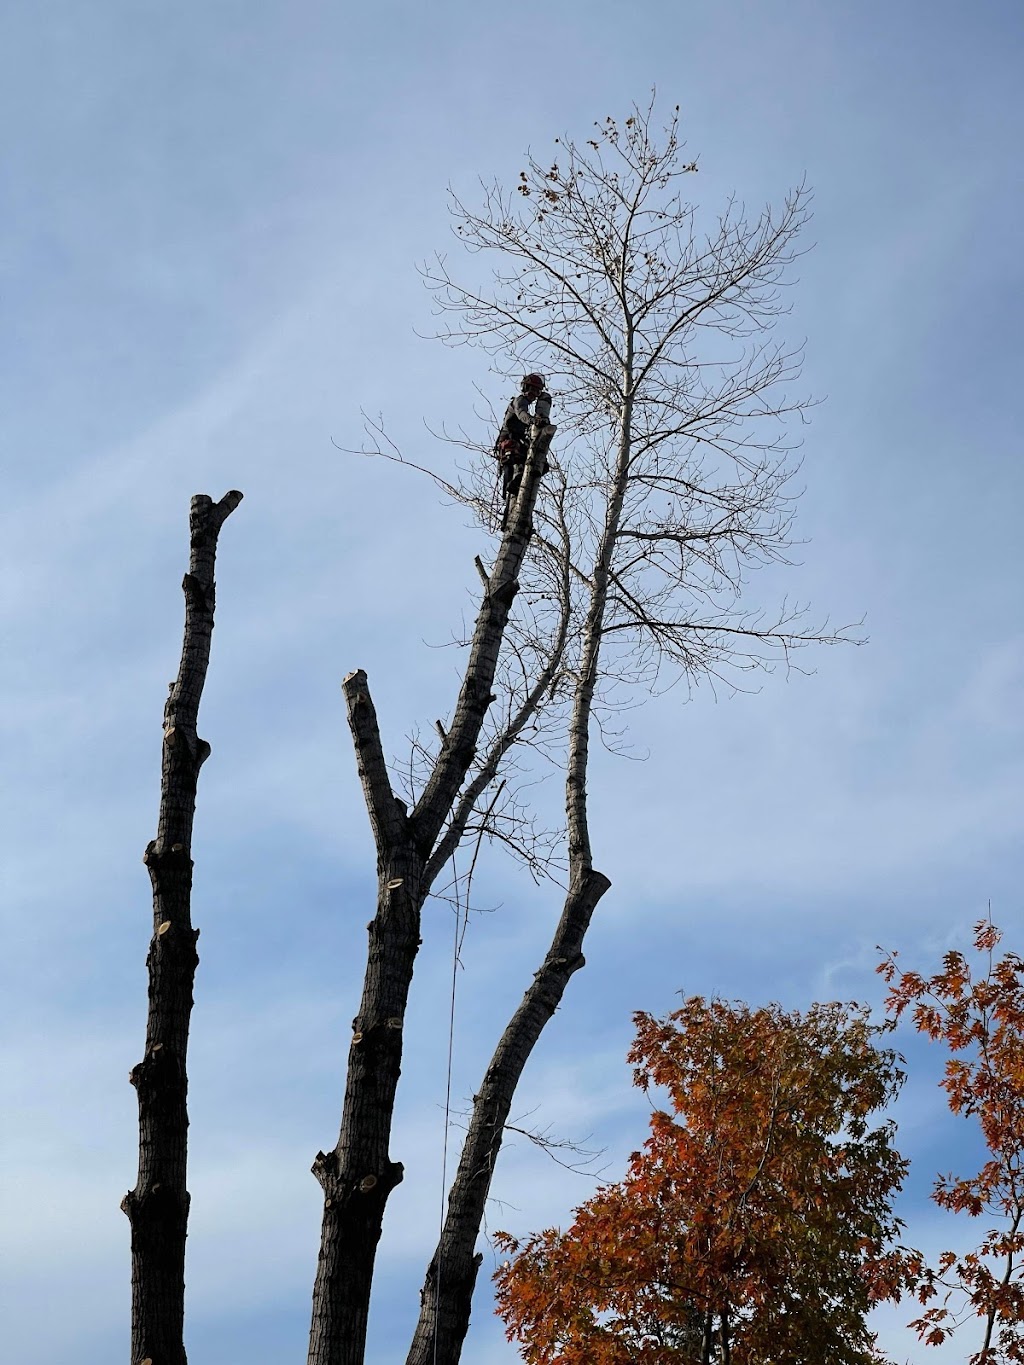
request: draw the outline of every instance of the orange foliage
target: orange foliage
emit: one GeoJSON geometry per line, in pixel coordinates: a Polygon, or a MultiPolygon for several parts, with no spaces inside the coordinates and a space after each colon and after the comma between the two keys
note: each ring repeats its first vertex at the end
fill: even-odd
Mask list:
{"type": "Polygon", "coordinates": [[[917,973],[900,971],[892,953],[877,968],[891,987],[886,1003],[895,1020],[909,1007],[916,1028],[949,1048],[943,1083],[952,1113],[976,1117],[991,1157],[972,1178],[939,1177],[932,1197],[940,1207],[996,1220],[974,1252],[961,1256],[951,1251],[941,1254],[935,1267],[921,1269],[915,1289],[923,1305],[944,1296],[911,1324],[926,1344],[940,1344],[965,1321],[981,1318],[981,1349],[969,1357],[970,1365],[995,1365],[999,1362],[1024,1362],[1024,1010],[1024,961],[1014,953],[993,959],[1002,934],[988,919],[974,925],[974,947],[984,960],[984,973],[976,977],[963,953],[952,951],[943,956],[943,971],[926,980],[917,973]]]}
{"type": "Polygon", "coordinates": [[[672,1111],[655,1111],[643,1150],[633,1154],[626,1177],[581,1205],[568,1232],[549,1229],[521,1244],[504,1233],[497,1240],[511,1258],[497,1272],[498,1310],[530,1365],[766,1365],[865,1365],[879,1359],[864,1319],[873,1301],[898,1297],[906,1276],[906,1256],[892,1245],[901,1225],[890,1209],[907,1167],[892,1145],[892,1124],[869,1128],[869,1117],[891,1101],[903,1080],[895,1053],[879,1048],[864,1010],[836,1003],[814,1006],[804,1014],[694,997],[663,1021],[638,1013],[631,1059],[637,1086],[665,1088],[672,1111]]]}

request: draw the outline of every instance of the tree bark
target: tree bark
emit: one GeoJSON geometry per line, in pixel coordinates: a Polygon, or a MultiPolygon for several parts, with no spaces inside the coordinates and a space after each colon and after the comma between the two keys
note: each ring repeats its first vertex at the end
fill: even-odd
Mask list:
{"type": "Polygon", "coordinates": [[[187,1142],[187,1047],[199,931],[191,926],[192,835],[198,773],[211,748],[196,735],[198,710],[209,662],[215,603],[214,567],[219,528],[243,498],[239,491],[229,491],[216,505],[206,494],[193,496],[190,509],[190,563],[183,581],[186,607],[183,647],[177,680],[171,686],[164,710],[161,785],[157,838],[148,844],[144,856],[153,891],[153,933],[147,958],[149,1002],[144,1059],[129,1072],[139,1103],[139,1165],[137,1183],[120,1204],[130,1221],[132,1270],[131,1365],[184,1365],[184,1266],[189,1198],[186,1186],[187,1142]]]}
{"type": "Polygon", "coordinates": [[[449,1194],[446,1219],[421,1292],[421,1310],[406,1365],[457,1365],[469,1324],[472,1298],[481,1257],[474,1252],[506,1123],[518,1082],[539,1036],[561,1000],[571,975],[586,963],[580,949],[595,908],[612,883],[601,873],[589,869],[569,890],[562,915],[543,964],[505,1030],[488,1067],[479,1093],[474,1097],[472,1113],[456,1176],[449,1194]]]}
{"type": "MultiPolygon", "coordinates": [[[[476,1276],[482,1257],[474,1251],[507,1118],[518,1082],[539,1036],[560,1002],[571,975],[585,964],[581,947],[596,906],[612,883],[592,866],[586,791],[590,728],[612,556],[619,527],[629,467],[631,399],[627,398],[621,422],[616,474],[591,583],[582,652],[569,729],[569,751],[566,779],[566,807],[571,880],[563,911],[544,962],[500,1040],[479,1093],[474,1098],[472,1114],[456,1177],[449,1195],[447,1215],[421,1291],[421,1308],[406,1365],[457,1365],[468,1329],[476,1276]]],[[[628,333],[624,391],[631,393],[632,334],[628,333]]]]}
{"type": "Polygon", "coordinates": [[[410,814],[392,792],[376,716],[364,671],[347,676],[343,686],[358,768],[377,850],[378,886],[376,915],[369,925],[369,952],[360,1009],[354,1020],[340,1133],[335,1149],[317,1154],[312,1169],[324,1192],[322,1233],[313,1298],[308,1365],[363,1365],[374,1260],[388,1197],[403,1178],[403,1165],[390,1159],[389,1142],[402,1055],[402,1029],[419,941],[420,912],[438,868],[426,871],[429,859],[476,755],[476,746],[489,705],[500,648],[529,540],[543,452],[534,448],[483,596],[454,715],[420,799],[410,814]]]}

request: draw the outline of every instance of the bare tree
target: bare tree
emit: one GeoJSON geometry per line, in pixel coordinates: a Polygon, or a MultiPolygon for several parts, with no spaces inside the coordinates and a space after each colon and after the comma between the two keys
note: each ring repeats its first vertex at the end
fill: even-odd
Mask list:
{"type": "Polygon", "coordinates": [[[239,491],[229,491],[216,505],[206,494],[193,497],[190,510],[190,562],[182,583],[186,605],[183,647],[177,680],[171,684],[164,708],[161,783],[157,836],[143,853],[153,890],[153,930],[148,955],[149,1001],[144,1058],[129,1072],[139,1103],[139,1165],[137,1183],[120,1205],[130,1220],[132,1273],[131,1356],[132,1364],[186,1365],[183,1337],[185,1248],[189,1203],[186,1181],[188,1116],[186,1060],[199,932],[191,923],[192,835],[199,770],[210,753],[210,744],[197,736],[198,711],[209,662],[215,607],[214,566],[220,526],[243,499],[239,491]]]}
{"type": "MultiPolygon", "coordinates": [[[[780,291],[808,211],[803,187],[753,218],[731,202],[707,232],[681,193],[681,179],[697,170],[682,154],[676,114],[659,134],[648,110],[635,109],[621,128],[610,118],[583,144],[562,140],[550,167],[530,157],[514,191],[485,186],[479,211],[455,200],[456,232],[472,253],[496,253],[497,270],[473,284],[456,281],[441,257],[425,273],[450,324],[444,337],[485,347],[503,375],[524,367],[545,370],[558,399],[559,434],[548,475],[535,449],[491,572],[477,561],[485,589],[452,722],[437,725],[439,744],[418,742],[409,774],[412,810],[394,794],[364,673],[351,674],[343,686],[378,857],[378,900],[362,1001],[355,1019],[339,1143],[313,1165],[325,1193],[323,1235],[314,1298],[309,1365],[361,1365],[374,1258],[387,1197],[402,1177],[388,1150],[405,1010],[419,940],[420,908],[458,845],[483,833],[507,843],[538,872],[551,850],[525,818],[508,766],[531,745],[557,754],[565,770],[566,891],[552,938],[477,1090],[439,1241],[427,1272],[408,1365],[459,1361],[481,1257],[475,1248],[514,1093],[527,1059],[583,959],[585,932],[610,881],[593,866],[586,785],[592,735],[623,695],[644,696],[666,666],[691,686],[706,680],[733,685],[738,671],[771,668],[802,645],[845,638],[845,632],[807,626],[799,611],[766,612],[743,599],[751,569],[785,561],[790,542],[792,454],[785,421],[808,405],[786,391],[799,372],[800,354],[771,335],[785,309],[780,291]]],[[[436,479],[494,534],[489,444],[462,433],[473,458],[458,482],[436,479]]],[[[402,460],[378,430],[372,450],[402,460]]]]}

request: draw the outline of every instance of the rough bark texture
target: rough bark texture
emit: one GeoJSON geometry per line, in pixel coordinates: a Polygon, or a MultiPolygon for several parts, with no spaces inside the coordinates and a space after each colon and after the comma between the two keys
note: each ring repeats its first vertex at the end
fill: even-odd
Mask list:
{"type": "Polygon", "coordinates": [[[458,1361],[469,1324],[472,1298],[482,1256],[474,1250],[514,1093],[533,1048],[561,1000],[571,975],[586,963],[580,949],[595,907],[611,883],[602,873],[590,871],[571,886],[549,952],[502,1037],[488,1067],[479,1093],[474,1098],[470,1124],[448,1201],[448,1211],[438,1246],[431,1260],[421,1294],[421,1310],[406,1365],[453,1365],[458,1361]]]}
{"type": "Polygon", "coordinates": [[[492,694],[498,656],[529,538],[543,452],[534,448],[479,609],[465,673],[453,717],[422,795],[411,814],[391,791],[377,720],[363,671],[347,676],[343,687],[361,782],[374,836],[378,863],[377,910],[369,928],[369,953],[362,997],[353,1025],[340,1135],[334,1150],[318,1153],[312,1168],[325,1193],[322,1236],[314,1287],[308,1365],[362,1365],[374,1263],[387,1199],[402,1178],[403,1167],[390,1159],[389,1140],[402,1055],[402,1028],[419,943],[420,911],[433,879],[425,873],[427,863],[476,754],[476,746],[492,694]]]}
{"type": "MultiPolygon", "coordinates": [[[[470,1123],[437,1248],[429,1264],[421,1294],[421,1308],[406,1365],[458,1365],[469,1324],[472,1297],[481,1256],[474,1251],[504,1130],[518,1081],[539,1036],[561,1000],[571,975],[586,964],[581,949],[594,909],[611,884],[607,877],[593,869],[586,792],[590,730],[612,561],[629,476],[631,401],[627,398],[620,421],[617,459],[605,520],[591,577],[579,673],[575,687],[570,725],[565,799],[569,847],[570,886],[560,919],[544,961],[502,1037],[474,1100],[470,1123]]],[[[632,341],[628,332],[622,383],[627,395],[632,391],[632,341]]]]}
{"type": "Polygon", "coordinates": [[[206,494],[193,497],[190,510],[190,564],[183,581],[186,606],[183,650],[177,679],[171,686],[164,712],[161,788],[157,836],[143,854],[153,889],[153,934],[147,958],[149,1002],[144,1059],[129,1073],[139,1102],[139,1166],[137,1183],[120,1205],[130,1220],[132,1269],[131,1365],[186,1365],[183,1337],[185,1247],[189,1201],[186,1185],[187,1131],[187,1087],[186,1058],[198,934],[191,924],[191,844],[198,773],[211,747],[197,736],[197,714],[209,662],[215,603],[214,570],[218,534],[224,521],[241,501],[242,493],[231,490],[216,504],[206,494]]]}

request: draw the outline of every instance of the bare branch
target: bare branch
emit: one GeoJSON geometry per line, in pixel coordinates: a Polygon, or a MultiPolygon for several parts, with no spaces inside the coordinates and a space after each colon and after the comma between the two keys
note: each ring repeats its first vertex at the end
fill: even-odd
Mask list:
{"type": "Polygon", "coordinates": [[[505,1122],[504,1131],[520,1134],[543,1151],[562,1168],[574,1173],[593,1177],[599,1175],[604,1168],[595,1168],[595,1164],[606,1153],[607,1148],[590,1149],[583,1145],[590,1137],[580,1140],[552,1137],[549,1125],[540,1129],[529,1129],[521,1126],[522,1120],[505,1122]],[[559,1156],[560,1152],[570,1152],[576,1156],[577,1161],[568,1161],[559,1156]]]}
{"type": "Polygon", "coordinates": [[[404,815],[392,791],[381,742],[376,712],[370,695],[365,670],[356,670],[346,676],[343,686],[349,724],[356,753],[358,771],[378,851],[382,853],[396,846],[404,831],[404,815]]]}

